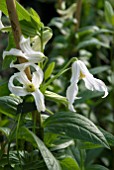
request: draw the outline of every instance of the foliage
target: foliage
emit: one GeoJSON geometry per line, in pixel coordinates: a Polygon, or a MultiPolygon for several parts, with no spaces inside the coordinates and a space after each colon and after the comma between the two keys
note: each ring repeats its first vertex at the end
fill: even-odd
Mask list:
{"type": "MultiPolygon", "coordinates": [[[[75,4],[79,1],[57,1],[51,0],[50,6],[52,2],[55,4],[54,8],[58,13],[57,17],[51,15],[51,20],[46,27],[37,11],[32,8],[25,9],[22,5],[16,2],[16,8],[22,33],[25,38],[30,38],[30,44],[33,51],[39,51],[45,55],[45,59],[38,63],[38,67],[42,69],[44,74],[44,78],[39,88],[40,92],[44,95],[45,99],[46,107],[45,111],[38,112],[35,102],[35,98],[29,94],[21,97],[17,95],[12,94],[9,89],[9,78],[11,73],[19,71],[11,68],[12,72],[8,72],[11,62],[18,64],[18,57],[11,55],[5,57],[2,62],[2,51],[6,48],[7,52],[16,47],[15,41],[13,35],[12,28],[9,19],[4,16],[9,16],[6,4],[6,0],[0,0],[0,10],[5,14],[2,18],[4,26],[7,22],[9,26],[6,26],[0,30],[0,36],[5,35],[8,37],[8,41],[3,49],[1,45],[3,41],[0,42],[1,52],[0,51],[2,66],[2,70],[0,80],[0,170],[4,169],[21,170],[103,170],[114,169],[114,152],[114,122],[113,117],[114,99],[114,61],[113,57],[114,39],[114,8],[112,1],[98,1],[92,0],[82,1],[82,12],[80,16],[80,21],[78,21],[75,16],[78,11],[75,4]],[[68,104],[69,102],[66,96],[66,90],[69,84],[71,77],[71,71],[72,63],[78,59],[81,60],[90,68],[90,72],[98,78],[103,80],[108,87],[109,95],[104,99],[100,98],[103,96],[103,92],[87,90],[82,82],[79,83],[79,92],[78,96],[81,98],[75,100],[74,105],[76,112],[68,111],[68,104]],[[80,22],[80,27],[77,27],[77,22],[80,22]]],[[[13,82],[18,86],[22,87],[19,81],[13,82]]],[[[48,3],[43,0],[43,4],[48,3]]]]}

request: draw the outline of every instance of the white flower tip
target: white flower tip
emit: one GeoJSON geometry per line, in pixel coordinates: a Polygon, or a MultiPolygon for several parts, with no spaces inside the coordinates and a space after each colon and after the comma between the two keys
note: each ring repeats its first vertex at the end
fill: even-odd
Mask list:
{"type": "Polygon", "coordinates": [[[106,88],[104,96],[101,98],[105,98],[108,94],[108,92],[106,88]]]}
{"type": "Polygon", "coordinates": [[[70,103],[68,107],[70,111],[75,112],[77,111],[75,110],[73,105],[71,104],[70,103]]]}

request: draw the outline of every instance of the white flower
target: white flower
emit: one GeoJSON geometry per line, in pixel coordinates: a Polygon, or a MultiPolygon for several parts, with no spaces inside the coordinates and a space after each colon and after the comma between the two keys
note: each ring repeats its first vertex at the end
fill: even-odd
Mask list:
{"type": "Polygon", "coordinates": [[[43,79],[43,74],[42,70],[37,65],[37,68],[35,64],[32,64],[32,65],[36,71],[35,70],[32,74],[32,80],[30,81],[27,77],[24,71],[18,72],[19,73],[14,73],[14,75],[10,77],[8,86],[10,91],[14,94],[18,96],[25,96],[30,94],[33,95],[37,109],[39,112],[44,111],[45,111],[44,95],[41,92],[39,88],[41,83],[42,83],[43,79]],[[14,85],[14,81],[15,79],[19,81],[21,85],[22,86],[16,86],[14,85]]]}
{"type": "Polygon", "coordinates": [[[32,49],[34,49],[35,51],[39,50],[37,51],[41,51],[42,46],[41,48],[42,44],[44,46],[43,47],[44,50],[47,43],[52,37],[53,33],[52,35],[52,30],[50,28],[46,27],[46,30],[43,30],[42,35],[42,43],[41,42],[41,37],[37,35],[36,36],[32,38],[32,49]]]}
{"type": "Polygon", "coordinates": [[[1,20],[2,14],[1,10],[0,12],[0,29],[4,28],[4,25],[3,25],[1,20]]]}
{"type": "MultiPolygon", "coordinates": [[[[38,51],[34,51],[30,45],[30,38],[24,38],[23,34],[20,39],[20,46],[21,50],[13,48],[9,51],[4,51],[3,54],[3,59],[8,55],[18,56],[26,59],[28,63],[36,63],[40,62],[44,60],[45,56],[42,52],[38,51]]],[[[13,61],[11,64],[11,67],[13,67],[13,61]]],[[[18,65],[17,66],[18,68],[18,65]]]]}
{"type": "Polygon", "coordinates": [[[78,89],[77,84],[80,79],[83,79],[85,83],[86,88],[93,91],[96,90],[101,92],[105,92],[104,96],[102,98],[106,97],[108,95],[108,91],[106,86],[103,81],[99,80],[101,79],[94,78],[94,77],[89,71],[85,65],[82,61],[78,60],[79,61],[75,61],[72,65],[72,74],[71,81],[70,79],[71,84],[68,88],[66,92],[66,96],[68,100],[69,104],[69,110],[74,111],[75,111],[74,106],[73,108],[73,103],[78,92],[78,89]]]}

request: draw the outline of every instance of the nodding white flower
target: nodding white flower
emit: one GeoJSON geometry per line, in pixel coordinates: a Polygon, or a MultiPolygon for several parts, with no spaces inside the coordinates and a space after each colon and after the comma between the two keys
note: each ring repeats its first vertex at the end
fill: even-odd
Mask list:
{"type": "MultiPolygon", "coordinates": [[[[32,63],[36,63],[40,62],[44,60],[45,56],[42,52],[38,51],[34,51],[31,46],[30,43],[30,38],[24,38],[23,34],[20,39],[20,46],[21,50],[14,48],[13,48],[9,51],[4,51],[3,54],[3,59],[8,55],[18,56],[26,59],[28,61],[26,62],[32,63]]],[[[12,61],[11,66],[13,66],[13,62],[12,61]]]]}
{"type": "Polygon", "coordinates": [[[52,35],[52,30],[48,27],[46,27],[46,30],[43,30],[42,35],[42,43],[41,42],[41,36],[40,38],[37,34],[36,36],[32,38],[32,49],[36,51],[39,50],[37,51],[41,51],[42,46],[41,48],[42,44],[44,46],[43,47],[44,50],[47,43],[52,37],[53,33],[52,35]]]}
{"type": "Polygon", "coordinates": [[[73,108],[73,103],[76,98],[77,92],[78,94],[78,89],[77,84],[81,78],[82,80],[83,78],[86,88],[93,91],[96,90],[96,91],[105,92],[104,96],[102,98],[106,97],[108,95],[108,91],[106,86],[104,82],[99,79],[95,78],[94,77],[89,71],[86,66],[82,61],[78,60],[76,61],[72,64],[72,76],[70,81],[71,83],[71,85],[67,88],[66,95],[67,98],[69,103],[69,110],[74,111],[75,111],[74,106],[73,108]]]}
{"type": "Polygon", "coordinates": [[[8,85],[10,91],[14,94],[18,96],[25,96],[30,94],[34,97],[36,106],[38,111],[41,112],[41,111],[45,111],[44,95],[42,93],[39,88],[41,83],[42,83],[43,79],[43,71],[37,66],[36,68],[35,64],[32,64],[32,65],[36,71],[35,70],[32,74],[32,78],[31,81],[28,79],[24,71],[19,72],[15,73],[14,74],[14,75],[10,77],[8,85]],[[15,79],[19,81],[21,85],[22,86],[16,86],[14,85],[14,81],[15,79]]]}
{"type": "Polygon", "coordinates": [[[0,12],[0,29],[4,28],[4,25],[3,25],[1,20],[2,14],[1,10],[0,12]]]}

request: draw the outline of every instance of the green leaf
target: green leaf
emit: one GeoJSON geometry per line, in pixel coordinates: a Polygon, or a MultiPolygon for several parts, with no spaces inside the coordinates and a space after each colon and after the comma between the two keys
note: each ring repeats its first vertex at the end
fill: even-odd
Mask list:
{"type": "MultiPolygon", "coordinates": [[[[38,31],[38,29],[42,27],[43,25],[43,24],[40,20],[40,18],[38,14],[32,9],[31,9],[29,13],[23,6],[21,6],[16,0],[16,6],[17,12],[21,27],[22,31],[22,33],[28,36],[35,36],[38,31]],[[25,21],[27,22],[22,22],[25,21]]],[[[0,9],[7,17],[8,15],[7,7],[6,4],[6,0],[0,0],[0,9]]]]}
{"type": "MultiPolygon", "coordinates": [[[[19,20],[23,20],[24,19],[28,21],[32,20],[31,19],[30,14],[26,11],[28,10],[25,10],[16,0],[16,6],[19,19],[19,20]]],[[[6,0],[0,0],[0,9],[7,17],[8,15],[8,13],[6,4],[6,0]]]]}
{"type": "Polygon", "coordinates": [[[100,67],[96,67],[89,70],[93,75],[106,71],[110,69],[110,66],[98,66],[100,67]]]}
{"type": "Polygon", "coordinates": [[[80,142],[78,145],[79,148],[82,149],[90,149],[101,148],[102,146],[98,144],[96,144],[89,142],[80,142]]]}
{"type": "Polygon", "coordinates": [[[14,56],[9,55],[5,57],[2,64],[2,68],[3,70],[9,68],[10,66],[10,64],[13,60],[14,62],[18,59],[14,56]]]}
{"type": "Polygon", "coordinates": [[[80,98],[82,99],[78,99],[76,102],[76,104],[82,103],[90,99],[97,97],[102,97],[104,94],[104,92],[93,91],[89,90],[84,90],[80,92],[78,96],[82,97],[80,98]]]}
{"type": "Polygon", "coordinates": [[[84,170],[109,170],[109,169],[101,165],[91,165],[84,170]]]}
{"type": "Polygon", "coordinates": [[[10,129],[6,127],[0,127],[0,132],[4,133],[7,138],[8,138],[8,137],[10,133],[10,129]]]}
{"type": "MultiPolygon", "coordinates": [[[[6,69],[9,68],[10,64],[12,61],[16,61],[17,57],[16,59],[16,56],[13,56],[9,55],[5,57],[2,64],[2,69],[6,69]]],[[[14,34],[10,33],[8,39],[8,47],[7,45],[6,51],[8,51],[12,48],[15,48],[15,44],[13,35],[14,34]]]]}
{"type": "Polygon", "coordinates": [[[24,127],[24,132],[25,130],[27,134],[28,132],[28,136],[32,136],[31,137],[35,142],[37,146],[40,151],[45,163],[46,163],[46,164],[48,168],[48,170],[61,170],[61,168],[58,161],[56,159],[53,155],[48,149],[42,141],[32,132],[25,128],[24,127]]]}
{"type": "Polygon", "coordinates": [[[12,118],[16,115],[17,109],[18,104],[22,102],[22,101],[19,97],[13,96],[3,96],[5,97],[0,97],[0,112],[6,115],[7,116],[12,118]]]}
{"type": "Polygon", "coordinates": [[[66,98],[67,97],[64,97],[53,92],[46,90],[45,92],[45,96],[50,100],[57,102],[59,102],[60,104],[60,102],[64,104],[68,104],[68,102],[66,98]]]}
{"type": "Polygon", "coordinates": [[[105,16],[108,23],[112,25],[112,20],[114,13],[113,9],[110,3],[111,2],[105,1],[105,16]]]}
{"type": "Polygon", "coordinates": [[[40,18],[37,12],[32,8],[31,9],[30,7],[29,12],[31,15],[31,16],[38,24],[41,23],[40,20],[40,18]]]}
{"type": "Polygon", "coordinates": [[[22,32],[24,35],[32,37],[36,35],[38,31],[38,29],[34,23],[24,20],[23,20],[21,21],[20,22],[21,27],[22,31],[22,32]]]}
{"type": "Polygon", "coordinates": [[[78,34],[80,38],[81,37],[83,36],[84,37],[92,34],[93,33],[97,32],[98,30],[99,32],[99,27],[95,26],[84,26],[86,27],[79,28],[78,34]]]}
{"type": "Polygon", "coordinates": [[[0,97],[5,96],[10,94],[10,92],[8,88],[8,82],[1,82],[0,85],[0,97]]]}
{"type": "Polygon", "coordinates": [[[109,48],[109,45],[103,42],[102,42],[95,38],[90,38],[92,39],[85,40],[79,43],[76,48],[78,50],[82,48],[88,47],[89,45],[89,47],[92,46],[97,46],[100,47],[98,46],[102,47],[100,46],[107,48],[109,48]]]}
{"type": "Polygon", "coordinates": [[[55,66],[55,62],[51,62],[48,66],[44,74],[44,79],[47,80],[50,76],[52,73],[55,66]]]}
{"type": "Polygon", "coordinates": [[[114,146],[114,135],[113,135],[107,131],[103,129],[100,127],[99,128],[101,132],[102,132],[110,146],[114,146]]]}
{"type": "Polygon", "coordinates": [[[76,161],[70,157],[68,157],[66,158],[61,161],[60,160],[61,167],[62,165],[62,170],[80,170],[80,169],[76,161]]]}
{"type": "Polygon", "coordinates": [[[58,133],[61,134],[65,133],[68,136],[74,139],[80,139],[87,142],[87,141],[90,142],[97,144],[99,144],[108,148],[109,148],[109,146],[104,136],[100,130],[95,126],[95,124],[85,117],[79,114],[71,112],[60,112],[51,116],[45,120],[44,125],[46,131],[51,132],[58,134],[58,133]]]}

